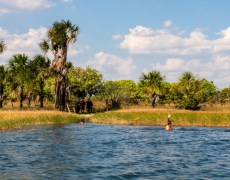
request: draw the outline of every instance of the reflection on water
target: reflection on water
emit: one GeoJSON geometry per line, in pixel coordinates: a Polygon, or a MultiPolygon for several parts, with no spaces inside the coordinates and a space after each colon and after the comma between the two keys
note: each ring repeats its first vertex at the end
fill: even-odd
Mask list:
{"type": "Polygon", "coordinates": [[[230,176],[230,133],[229,129],[220,128],[177,127],[172,131],[165,131],[163,127],[127,126],[118,126],[87,124],[84,125],[73,124],[61,126],[36,126],[30,127],[24,130],[0,132],[0,179],[103,179],[228,179],[230,176]]]}

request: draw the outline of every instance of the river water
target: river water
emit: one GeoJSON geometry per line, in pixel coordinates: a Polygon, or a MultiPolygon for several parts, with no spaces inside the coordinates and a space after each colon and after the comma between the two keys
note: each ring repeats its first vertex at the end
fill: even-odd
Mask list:
{"type": "Polygon", "coordinates": [[[22,130],[0,132],[0,180],[37,179],[51,179],[53,180],[74,179],[163,179],[230,179],[230,128],[175,127],[173,131],[165,131],[163,127],[131,126],[100,125],[96,124],[86,123],[85,125],[73,124],[58,126],[32,126],[22,130]]]}

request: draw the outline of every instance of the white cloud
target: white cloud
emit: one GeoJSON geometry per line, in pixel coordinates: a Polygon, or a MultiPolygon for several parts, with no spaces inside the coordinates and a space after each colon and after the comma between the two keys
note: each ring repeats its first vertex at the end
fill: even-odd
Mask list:
{"type": "Polygon", "coordinates": [[[133,74],[137,67],[136,66],[131,58],[122,58],[111,54],[107,54],[103,52],[98,52],[100,53],[95,54],[94,58],[90,59],[87,63],[86,66],[91,66],[104,73],[105,74],[109,73],[108,72],[108,71],[112,71],[114,70],[117,74],[117,79],[121,78],[124,79],[129,79],[133,74]]]}
{"type": "Polygon", "coordinates": [[[76,57],[77,55],[82,54],[90,49],[90,47],[86,45],[84,46],[75,44],[71,46],[70,47],[68,53],[68,57],[73,58],[71,57],[76,57]]]}
{"type": "Polygon", "coordinates": [[[118,40],[122,38],[122,35],[118,34],[116,34],[111,37],[115,40],[118,40]]]}
{"type": "Polygon", "coordinates": [[[6,14],[10,12],[10,10],[5,8],[0,8],[0,14],[6,14]]]}
{"type": "Polygon", "coordinates": [[[0,33],[4,39],[3,39],[5,42],[7,46],[7,50],[2,54],[1,53],[1,58],[5,59],[5,61],[11,57],[15,54],[24,53],[30,56],[32,56],[41,52],[38,45],[41,40],[41,39],[45,38],[47,33],[47,29],[43,27],[38,28],[40,29],[29,29],[27,33],[21,34],[10,34],[8,31],[1,28],[0,29],[0,33]]]}
{"type": "Polygon", "coordinates": [[[55,4],[55,3],[49,0],[38,0],[34,1],[30,0],[1,0],[0,3],[0,14],[8,13],[10,12],[24,10],[28,10],[28,11],[40,9],[50,8],[54,6],[55,4]]]}
{"type": "Polygon", "coordinates": [[[160,63],[156,63],[152,64],[153,69],[159,70],[162,71],[176,71],[180,70],[179,71],[183,68],[184,68],[185,64],[185,61],[181,59],[177,59],[169,58],[171,59],[167,59],[165,65],[163,65],[160,63]]]}
{"type": "Polygon", "coordinates": [[[62,0],[62,2],[69,3],[73,2],[75,0],[62,0]]]}
{"type": "Polygon", "coordinates": [[[173,23],[169,20],[164,22],[163,23],[164,27],[168,28],[171,27],[172,27],[173,23]]]}
{"type": "MultiPolygon", "coordinates": [[[[44,39],[46,38],[48,29],[44,27],[41,27],[37,29],[29,29],[27,33],[21,34],[11,34],[6,30],[0,27],[0,33],[1,37],[5,37],[3,39],[7,46],[7,50],[0,56],[0,64],[5,64],[7,60],[13,56],[13,55],[23,53],[27,55],[32,58],[33,56],[37,54],[41,54],[42,52],[40,49],[38,44],[44,39]]],[[[74,59],[72,58],[78,55],[83,53],[89,49],[89,47],[87,46],[83,46],[74,44],[69,48],[68,57],[74,59]]],[[[48,55],[52,60],[53,56],[52,53],[48,53],[48,55]]]]}
{"type": "Polygon", "coordinates": [[[214,85],[215,84],[219,86],[227,86],[223,84],[230,81],[230,57],[229,55],[227,56],[216,56],[211,59],[211,61],[204,62],[200,62],[202,61],[198,59],[194,59],[186,60],[182,59],[170,58],[165,61],[165,63],[159,63],[159,62],[151,64],[152,68],[159,71],[164,75],[166,76],[168,81],[172,82],[176,82],[180,75],[181,74],[186,71],[193,72],[194,74],[198,74],[200,78],[205,78],[209,80],[210,81],[214,81],[214,85]]]}
{"type": "Polygon", "coordinates": [[[220,31],[219,33],[222,37],[212,40],[208,39],[207,37],[201,30],[197,29],[191,32],[187,37],[179,34],[170,32],[171,31],[163,30],[153,29],[141,26],[137,26],[134,28],[129,30],[128,34],[124,36],[124,40],[120,44],[120,48],[128,50],[130,54],[138,54],[161,55],[166,55],[187,56],[213,54],[222,53],[230,50],[230,27],[225,30],[220,31]]]}

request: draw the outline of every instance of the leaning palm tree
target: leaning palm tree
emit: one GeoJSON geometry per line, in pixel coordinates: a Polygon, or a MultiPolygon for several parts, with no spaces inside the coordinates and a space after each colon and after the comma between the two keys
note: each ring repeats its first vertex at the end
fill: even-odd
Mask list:
{"type": "Polygon", "coordinates": [[[152,106],[154,106],[156,102],[158,96],[161,92],[161,90],[162,84],[165,78],[159,71],[152,71],[147,74],[143,73],[142,74],[140,78],[140,84],[144,89],[146,94],[151,96],[151,102],[152,106]]]}
{"type": "Polygon", "coordinates": [[[56,73],[56,78],[55,101],[55,105],[56,109],[58,109],[62,111],[66,110],[67,94],[68,85],[67,82],[67,76],[66,78],[68,68],[67,63],[67,56],[69,47],[71,44],[76,42],[78,33],[79,31],[79,27],[75,25],[71,25],[73,24],[69,21],[64,21],[64,20],[60,22],[54,22],[52,27],[49,29],[47,34],[48,38],[49,39],[45,40],[39,44],[41,49],[45,54],[50,50],[51,50],[54,56],[54,58],[51,64],[54,69],[55,69],[56,73]]]}
{"type": "Polygon", "coordinates": [[[28,65],[29,57],[24,54],[17,54],[19,55],[15,55],[9,60],[8,64],[9,72],[13,78],[14,83],[18,85],[20,90],[20,108],[24,107],[23,106],[23,101],[24,85],[27,79],[28,75],[28,65]]]}
{"type": "Polygon", "coordinates": [[[4,41],[0,41],[0,54],[4,52],[5,51],[7,47],[4,41]]]}

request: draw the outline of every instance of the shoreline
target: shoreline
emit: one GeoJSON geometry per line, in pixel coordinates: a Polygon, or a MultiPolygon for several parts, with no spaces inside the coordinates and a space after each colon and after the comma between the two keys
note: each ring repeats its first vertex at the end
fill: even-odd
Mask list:
{"type": "Polygon", "coordinates": [[[83,117],[79,115],[72,113],[56,111],[57,110],[40,110],[34,111],[14,110],[1,110],[0,113],[0,131],[13,130],[17,130],[32,125],[55,125],[62,124],[75,123],[79,123],[80,121],[83,117]]]}
{"type": "Polygon", "coordinates": [[[156,126],[165,126],[167,123],[167,117],[170,113],[172,122],[174,127],[178,126],[179,127],[196,127],[194,126],[201,127],[225,127],[230,128],[230,112],[225,112],[221,111],[215,112],[194,111],[176,110],[170,110],[172,111],[164,110],[160,111],[152,110],[137,111],[121,110],[116,111],[112,111],[104,113],[99,113],[94,115],[90,120],[91,122],[96,123],[106,124],[129,125],[133,125],[156,126]]]}
{"type": "Polygon", "coordinates": [[[77,114],[52,110],[39,110],[35,111],[15,110],[0,110],[0,131],[11,130],[15,130],[23,128],[27,126],[34,125],[53,125],[75,123],[79,123],[83,119],[89,122],[101,124],[118,125],[143,126],[165,126],[167,123],[167,117],[169,113],[174,127],[217,127],[230,128],[230,112],[222,111],[198,111],[176,110],[170,110],[144,109],[140,110],[132,109],[121,109],[121,110],[105,112],[101,113],[89,114],[77,114]]]}

